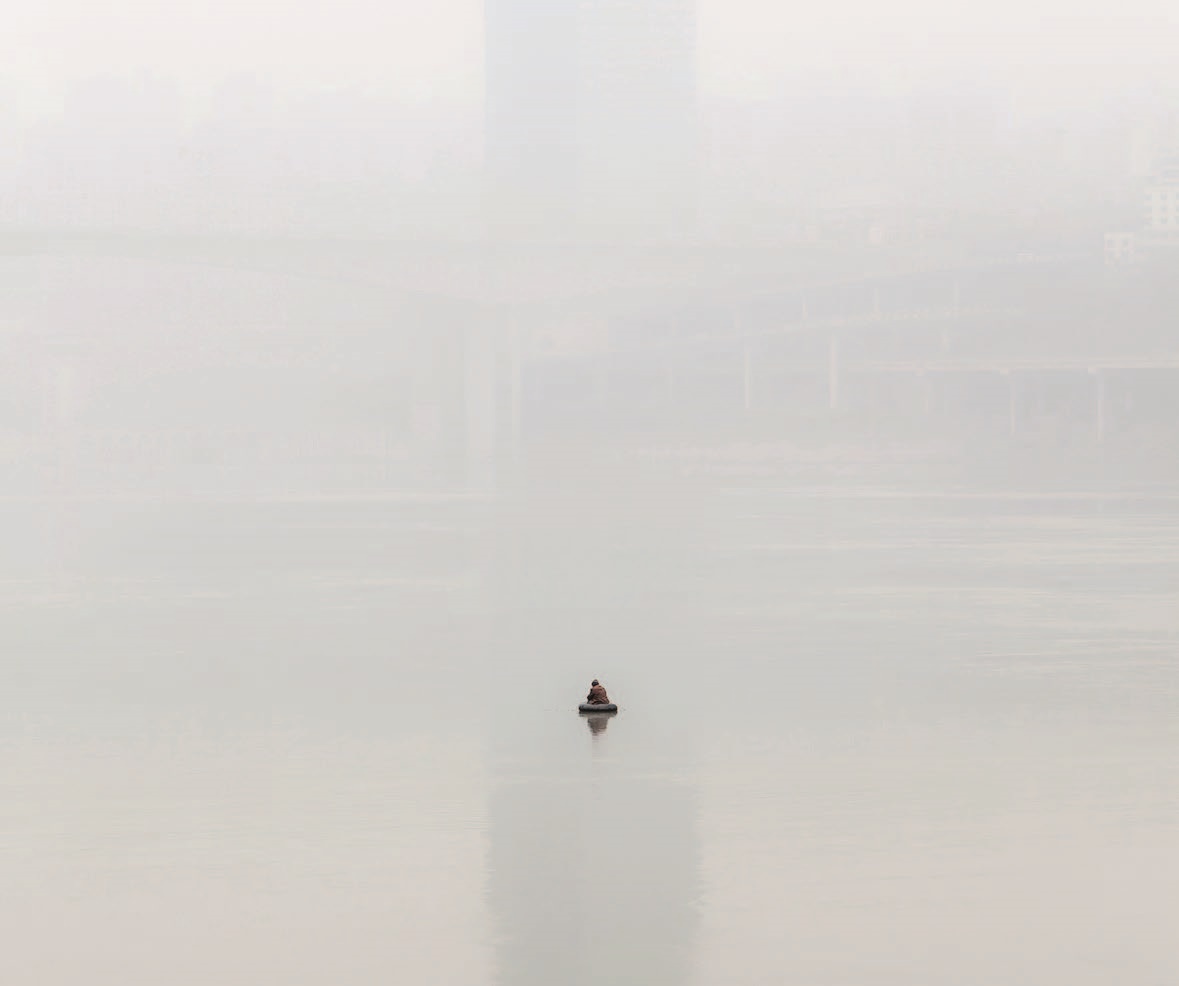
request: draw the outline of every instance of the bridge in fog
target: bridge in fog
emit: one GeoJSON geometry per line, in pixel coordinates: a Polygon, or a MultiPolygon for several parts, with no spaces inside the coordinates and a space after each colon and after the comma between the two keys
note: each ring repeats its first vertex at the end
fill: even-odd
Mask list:
{"type": "MultiPolygon", "coordinates": [[[[892,413],[943,414],[958,404],[991,406],[1013,432],[1053,388],[1087,407],[1095,438],[1102,439],[1144,374],[1169,376],[1179,369],[1179,340],[1149,329],[1150,313],[1134,308],[1159,288],[1102,295],[1093,284],[1126,275],[1078,264],[1049,267],[992,263],[946,269],[868,270],[848,277],[800,269],[795,257],[771,254],[737,265],[723,251],[647,257],[641,270],[627,270],[627,259],[585,254],[495,256],[474,248],[450,250],[282,242],[269,253],[265,243],[83,239],[6,244],[9,257],[67,258],[48,291],[68,297],[77,271],[120,277],[123,295],[155,295],[145,312],[168,329],[145,333],[130,352],[116,313],[40,304],[0,339],[16,389],[36,370],[46,419],[62,427],[113,394],[163,380],[166,392],[138,402],[170,401],[199,367],[208,380],[231,371],[291,381],[331,369],[345,387],[359,379],[382,391],[379,415],[393,414],[410,457],[451,462],[447,473],[478,485],[492,481],[496,464],[536,441],[589,430],[600,424],[651,430],[729,425],[738,432],[751,415],[861,414],[882,419],[892,413]],[[249,324],[242,324],[236,309],[203,311],[227,271],[248,279],[249,324]],[[197,309],[175,311],[190,273],[172,285],[165,270],[203,271],[197,309]]],[[[204,399],[209,406],[223,396],[211,382],[204,399]]]]}

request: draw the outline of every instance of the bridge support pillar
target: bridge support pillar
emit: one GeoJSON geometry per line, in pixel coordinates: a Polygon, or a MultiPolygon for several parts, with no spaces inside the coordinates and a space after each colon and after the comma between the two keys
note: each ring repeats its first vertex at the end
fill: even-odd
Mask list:
{"type": "Polygon", "coordinates": [[[608,416],[611,412],[611,398],[612,382],[609,363],[610,356],[608,352],[598,356],[592,368],[591,388],[593,402],[599,413],[604,416],[608,416]]]}
{"type": "Polygon", "coordinates": [[[419,481],[432,487],[489,492],[497,486],[500,462],[517,454],[521,424],[521,353],[515,326],[476,310],[431,319],[417,332],[410,355],[410,445],[412,469],[419,481]]]}
{"type": "Polygon", "coordinates": [[[446,401],[441,391],[445,376],[443,369],[445,363],[442,330],[430,331],[420,328],[414,335],[410,361],[410,383],[409,438],[412,460],[415,470],[425,479],[434,480],[444,461],[444,447],[447,434],[444,418],[446,401]]]}
{"type": "Polygon", "coordinates": [[[936,409],[936,386],[934,378],[929,374],[923,372],[919,375],[922,384],[923,398],[923,408],[926,415],[932,414],[936,409]]]}
{"type": "Polygon", "coordinates": [[[753,394],[753,376],[752,357],[750,344],[746,342],[743,347],[743,397],[744,409],[747,413],[752,410],[753,394]]]}
{"type": "Polygon", "coordinates": [[[508,346],[509,392],[508,398],[510,425],[509,439],[510,445],[510,456],[513,461],[519,460],[521,451],[522,425],[523,361],[523,340],[521,328],[514,317],[509,326],[507,342],[508,346]]]}
{"type": "Polygon", "coordinates": [[[1099,368],[1091,367],[1089,371],[1094,380],[1095,386],[1095,418],[1094,423],[1096,440],[1100,443],[1104,441],[1107,424],[1107,409],[1106,376],[1099,368]]]}
{"type": "Polygon", "coordinates": [[[463,433],[464,470],[466,487],[476,490],[489,490],[494,488],[496,480],[497,438],[497,394],[496,349],[493,336],[494,327],[478,320],[466,327],[463,360],[463,433]]]}
{"type": "Polygon", "coordinates": [[[42,377],[42,434],[51,453],[52,471],[52,481],[55,488],[63,488],[70,485],[74,479],[76,445],[74,428],[79,404],[79,377],[75,366],[64,363],[57,363],[45,368],[42,377]]]}
{"type": "Polygon", "coordinates": [[[78,375],[73,365],[58,363],[46,368],[43,372],[42,381],[42,411],[44,424],[47,428],[56,429],[67,427],[73,422],[78,402],[78,375]]]}
{"type": "Polygon", "coordinates": [[[828,408],[833,411],[838,410],[840,403],[840,381],[841,375],[840,364],[839,339],[837,334],[832,333],[829,338],[828,353],[828,408]]]}
{"type": "Polygon", "coordinates": [[[1010,370],[1005,370],[1001,372],[1008,383],[1008,426],[1009,434],[1013,436],[1018,432],[1018,395],[1014,373],[1010,370]]]}

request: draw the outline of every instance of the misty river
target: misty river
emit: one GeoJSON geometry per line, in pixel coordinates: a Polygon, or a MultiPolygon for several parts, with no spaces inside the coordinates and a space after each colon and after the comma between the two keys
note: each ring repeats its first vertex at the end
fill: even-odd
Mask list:
{"type": "Polygon", "coordinates": [[[1171,900],[1179,875],[1179,564],[1179,514],[1172,500],[728,490],[636,493],[606,482],[600,491],[497,498],[155,502],[0,503],[6,538],[0,665],[6,702],[0,735],[0,916],[7,931],[0,967],[4,982],[55,984],[457,983],[813,984],[1173,983],[1179,976],[1171,900]],[[581,718],[575,708],[596,676],[622,711],[606,721],[581,718]]]}
{"type": "Polygon", "coordinates": [[[428,3],[41,0],[5,6],[0,60],[0,986],[1179,986],[1179,1],[789,4],[747,0],[435,0],[428,3]],[[595,678],[620,710],[578,713],[595,678]]]}

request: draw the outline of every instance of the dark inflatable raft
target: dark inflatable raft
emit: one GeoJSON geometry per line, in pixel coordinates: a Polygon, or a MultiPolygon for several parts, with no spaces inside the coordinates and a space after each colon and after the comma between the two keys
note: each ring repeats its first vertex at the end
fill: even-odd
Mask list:
{"type": "Polygon", "coordinates": [[[581,704],[579,707],[579,713],[612,713],[618,711],[618,706],[612,702],[608,704],[581,704]]]}

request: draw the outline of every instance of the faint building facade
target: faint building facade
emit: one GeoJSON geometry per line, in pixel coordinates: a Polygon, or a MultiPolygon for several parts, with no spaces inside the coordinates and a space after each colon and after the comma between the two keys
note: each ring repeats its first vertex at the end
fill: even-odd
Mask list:
{"type": "Polygon", "coordinates": [[[1137,235],[1133,232],[1106,232],[1104,239],[1104,260],[1107,265],[1114,266],[1132,263],[1137,259],[1137,235]]]}
{"type": "Polygon", "coordinates": [[[488,217],[494,236],[529,240],[678,238],[693,225],[698,161],[695,0],[486,0],[486,186],[488,217]]]}
{"type": "Polygon", "coordinates": [[[1145,237],[1151,246],[1179,246],[1179,148],[1169,148],[1159,155],[1144,188],[1144,223],[1145,237]]]}
{"type": "Polygon", "coordinates": [[[1179,247],[1179,114],[1172,113],[1157,121],[1153,129],[1149,158],[1149,169],[1142,179],[1142,230],[1140,239],[1143,249],[1148,252],[1155,249],[1179,247]]]}

